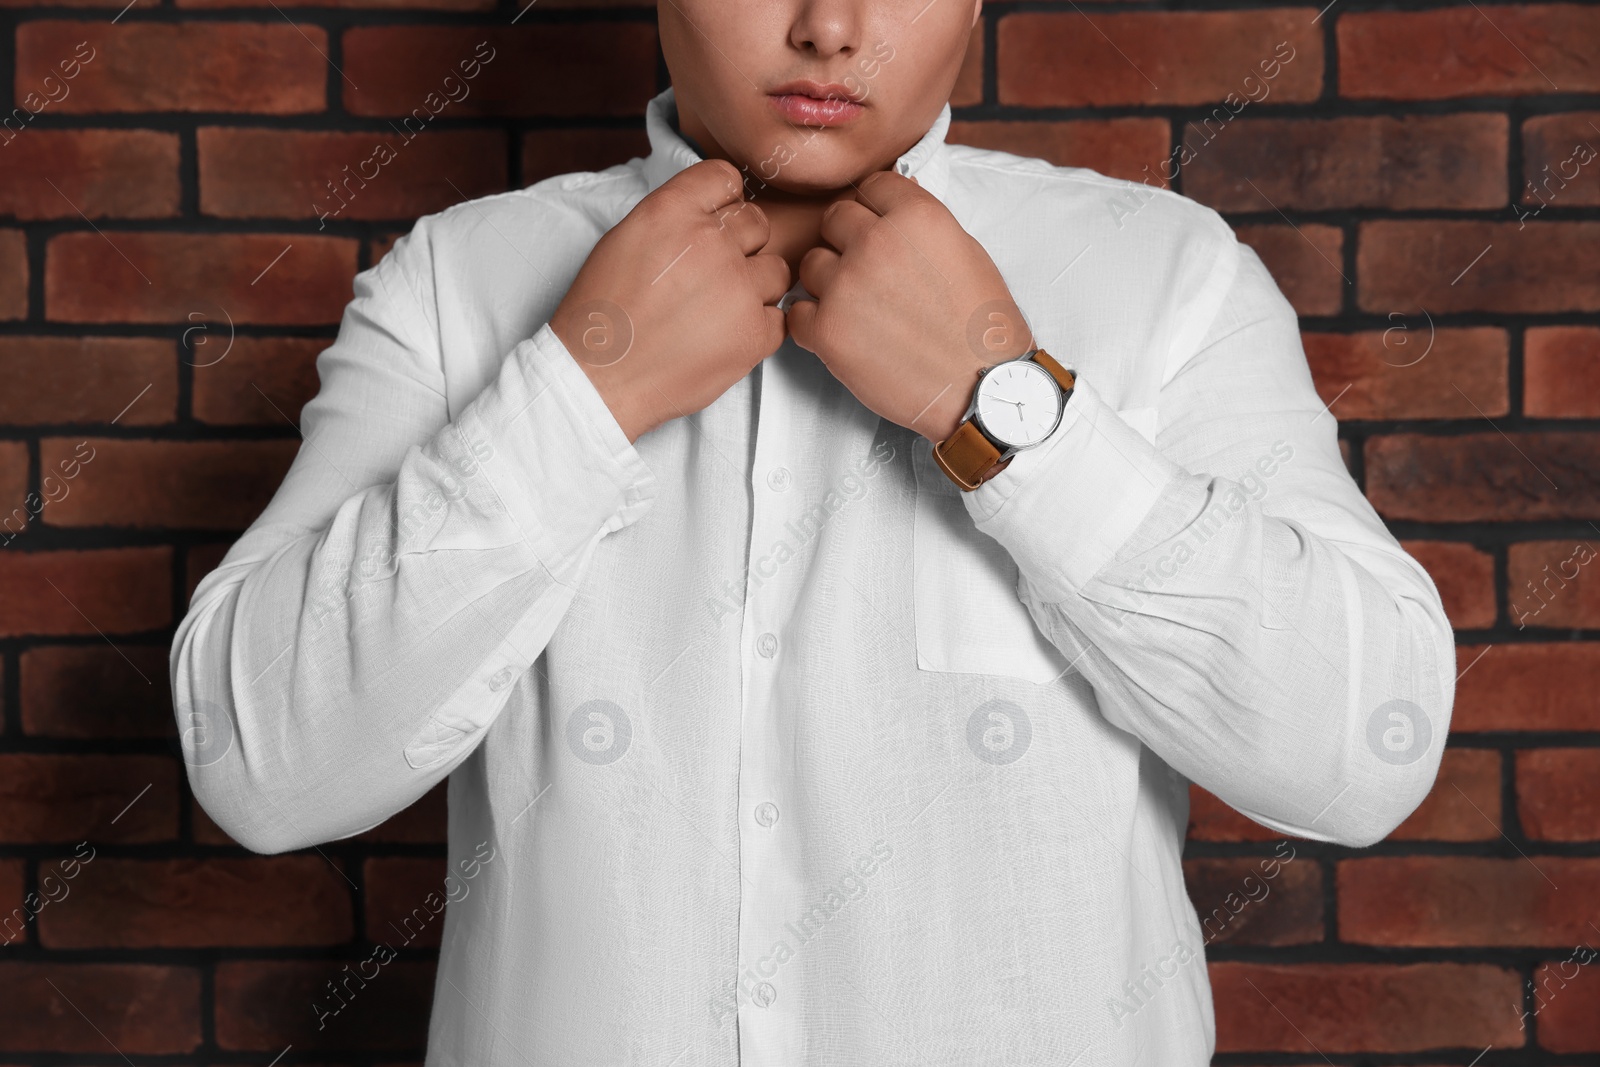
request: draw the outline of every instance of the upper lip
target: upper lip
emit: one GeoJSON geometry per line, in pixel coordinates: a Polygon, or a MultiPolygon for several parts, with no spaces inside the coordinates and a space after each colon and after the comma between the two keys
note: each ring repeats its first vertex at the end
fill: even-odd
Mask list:
{"type": "Polygon", "coordinates": [[[839,83],[820,83],[806,78],[786,83],[772,90],[770,95],[802,95],[821,100],[840,99],[858,103],[862,102],[862,95],[859,89],[853,90],[839,83]]]}

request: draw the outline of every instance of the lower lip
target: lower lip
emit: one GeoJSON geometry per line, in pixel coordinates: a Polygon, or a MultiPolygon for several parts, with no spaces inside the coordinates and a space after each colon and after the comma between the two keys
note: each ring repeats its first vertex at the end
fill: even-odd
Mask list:
{"type": "Polygon", "coordinates": [[[772,94],[769,98],[776,110],[786,119],[794,124],[814,126],[840,126],[853,121],[865,110],[862,104],[842,99],[820,100],[812,97],[795,94],[772,94]]]}

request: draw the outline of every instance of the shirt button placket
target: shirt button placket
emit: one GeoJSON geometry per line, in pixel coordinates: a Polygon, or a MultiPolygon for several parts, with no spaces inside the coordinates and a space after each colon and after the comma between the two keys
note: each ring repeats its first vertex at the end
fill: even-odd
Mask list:
{"type": "Polygon", "coordinates": [[[787,463],[793,459],[790,365],[807,355],[787,344],[758,367],[761,381],[754,461],[750,474],[754,497],[741,646],[744,678],[740,741],[739,817],[740,925],[737,985],[739,1061],[744,1067],[792,1067],[800,1062],[799,1004],[795,970],[778,967],[788,954],[775,951],[780,941],[792,942],[784,927],[797,913],[802,896],[793,861],[795,843],[780,818],[781,806],[787,804],[784,770],[790,763],[783,746],[786,716],[780,674],[785,668],[782,620],[788,619],[795,575],[773,557],[774,544],[788,539],[786,524],[805,503],[787,463]]]}

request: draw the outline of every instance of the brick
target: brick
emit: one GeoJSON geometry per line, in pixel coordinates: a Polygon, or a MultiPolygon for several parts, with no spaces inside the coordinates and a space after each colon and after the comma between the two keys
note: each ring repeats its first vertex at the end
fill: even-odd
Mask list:
{"type": "Polygon", "coordinates": [[[1585,326],[1530,327],[1524,334],[1524,411],[1528,416],[1552,418],[1600,418],[1600,328],[1585,326]]]}
{"type": "Polygon", "coordinates": [[[1049,121],[952,121],[947,141],[1042,159],[1058,166],[1087,168],[1111,177],[1143,182],[1160,187],[1169,187],[1168,175],[1174,170],[1168,160],[1171,127],[1165,118],[1130,117],[1099,120],[1049,121]]]}
{"type": "Polygon", "coordinates": [[[1358,208],[1417,209],[1421,208],[1488,209],[1505,206],[1508,195],[1506,173],[1509,125],[1504,114],[1472,113],[1455,115],[1364,116],[1329,119],[1239,119],[1221,135],[1216,129],[1188,125],[1183,139],[1195,156],[1183,169],[1185,194],[1224,212],[1319,211],[1358,208]]]}
{"type": "Polygon", "coordinates": [[[0,548],[10,547],[14,537],[26,530],[42,503],[29,501],[28,477],[29,451],[25,441],[0,441],[0,548]]]}
{"type": "Polygon", "coordinates": [[[1600,9],[1574,4],[1529,4],[1516,6],[1453,6],[1413,12],[1349,12],[1336,22],[1340,94],[1347,97],[1414,100],[1600,91],[1600,9]]]}
{"type": "Polygon", "coordinates": [[[49,108],[64,113],[147,112],[249,112],[281,115],[324,110],[329,45],[326,32],[316,25],[275,22],[102,22],[42,20],[23,22],[15,32],[18,97],[57,73],[57,64],[78,55],[84,57],[69,94],[49,108]]]}
{"type": "Polygon", "coordinates": [[[1438,590],[1447,615],[1454,629],[1480,629],[1492,626],[1496,616],[1493,558],[1487,553],[1467,544],[1456,542],[1402,540],[1401,545],[1428,573],[1438,590]]]}
{"type": "Polygon", "coordinates": [[[1337,227],[1319,224],[1303,224],[1297,227],[1277,225],[1247,225],[1236,228],[1237,239],[1255,250],[1285,296],[1299,315],[1334,315],[1341,311],[1344,285],[1343,266],[1343,232],[1337,227]]]}
{"type": "MultiPolygon", "coordinates": [[[[96,459],[82,467],[71,494],[44,512],[44,520],[57,526],[115,526],[242,530],[259,515],[274,494],[301,444],[298,440],[237,441],[153,441],[97,438],[90,441],[96,459]]],[[[41,465],[52,465],[58,457],[70,456],[76,442],[63,438],[46,438],[40,442],[41,465]]]]}
{"type": "Polygon", "coordinates": [[[370,941],[386,943],[395,949],[439,946],[446,904],[450,896],[461,898],[464,889],[470,893],[472,885],[457,878],[447,884],[448,864],[444,857],[417,858],[416,857],[368,859],[365,865],[366,907],[366,936],[370,941]]]}
{"type": "Polygon", "coordinates": [[[397,232],[390,232],[379,236],[367,242],[367,263],[376,264],[392,249],[394,245],[404,234],[397,232]]]}
{"type": "Polygon", "coordinates": [[[336,324],[353,293],[352,282],[357,266],[358,242],[348,239],[302,234],[203,234],[117,232],[114,236],[90,232],[64,233],[49,240],[45,269],[46,317],[53,321],[96,323],[187,323],[222,320],[213,309],[222,307],[235,324],[336,324]]]}
{"type": "Polygon", "coordinates": [[[25,895],[25,865],[22,859],[0,860],[0,951],[7,945],[21,945],[26,943],[28,926],[31,921],[28,910],[24,908],[25,895]],[[22,909],[21,916],[15,913],[22,909]]]}
{"type": "Polygon", "coordinates": [[[201,579],[220,564],[231,545],[227,543],[192,546],[185,555],[186,591],[185,605],[192,603],[194,591],[201,579]]]}
{"type": "Polygon", "coordinates": [[[635,158],[649,155],[650,147],[644,129],[640,126],[623,129],[548,129],[529,132],[523,136],[521,162],[524,184],[531,185],[546,178],[573,172],[599,171],[635,158]]]}
{"type": "Polygon", "coordinates": [[[1577,433],[1514,433],[1507,436],[1492,432],[1443,437],[1402,433],[1369,438],[1365,450],[1367,496],[1385,518],[1431,521],[1526,521],[1567,518],[1591,518],[1600,515],[1600,435],[1577,433]]]}
{"type": "Polygon", "coordinates": [[[1478,749],[1446,748],[1433,786],[1420,805],[1386,840],[1486,841],[1499,839],[1502,827],[1501,794],[1501,760],[1498,751],[1478,749]]]}
{"type": "Polygon", "coordinates": [[[0,336],[0,378],[7,386],[0,394],[0,423],[12,425],[87,424],[156,425],[173,422],[177,412],[177,364],[172,340],[149,338],[0,336]]]}
{"type": "Polygon", "coordinates": [[[372,829],[357,835],[356,840],[372,842],[436,843],[441,844],[447,843],[447,802],[448,780],[440,782],[407,808],[372,829]]]}
{"type": "Polygon", "coordinates": [[[402,960],[386,961],[368,951],[350,958],[348,962],[254,961],[220,962],[216,967],[214,1007],[216,1040],[219,1048],[277,1053],[290,1043],[298,1050],[409,1049],[424,1046],[433,989],[435,964],[402,960]],[[327,988],[330,981],[342,992],[343,1009],[332,1015],[340,1003],[327,988]],[[364,981],[361,972],[371,975],[376,967],[377,975],[364,981]],[[328,1015],[319,1016],[317,1005],[328,1015]]]}
{"type": "Polygon", "coordinates": [[[1520,976],[1509,968],[1481,964],[1427,963],[1400,965],[1374,964],[1318,964],[1296,965],[1226,962],[1209,965],[1217,1017],[1216,1048],[1217,1052],[1407,1052],[1438,1048],[1516,1047],[1524,1044],[1515,1005],[1520,1003],[1520,976]]]}
{"type": "Polygon", "coordinates": [[[122,1054],[175,1054],[197,1050],[201,1040],[201,976],[198,968],[131,963],[77,963],[0,961],[0,987],[8,992],[0,1001],[0,1051],[25,1052],[40,1049],[105,1057],[108,1043],[122,1054]]]}
{"type": "Polygon", "coordinates": [[[91,839],[96,845],[174,840],[177,831],[179,763],[167,756],[0,754],[0,827],[7,844],[74,843],[91,839]]]}
{"type": "Polygon", "coordinates": [[[1200,786],[1190,784],[1190,810],[1186,837],[1191,840],[1240,842],[1247,841],[1276,841],[1286,837],[1282,833],[1263,826],[1241,814],[1200,786]]]}
{"type": "Polygon", "coordinates": [[[1600,1001],[1600,969],[1595,966],[1593,952],[1599,939],[1587,934],[1580,943],[1588,952],[1578,951],[1577,946],[1559,954],[1559,959],[1534,969],[1536,1015],[1540,1046],[1554,1053],[1600,1052],[1600,1012],[1595,1012],[1595,1004],[1600,1001]]]}
{"type": "Polygon", "coordinates": [[[320,854],[307,856],[149,860],[101,858],[86,866],[72,884],[73,906],[43,910],[39,919],[40,944],[53,949],[178,947],[253,947],[339,944],[353,937],[351,890],[342,873],[320,854]]]}
{"type": "Polygon", "coordinates": [[[146,130],[74,130],[30,129],[0,147],[7,170],[7,181],[0,184],[0,215],[12,215],[20,219],[79,219],[79,212],[91,218],[117,217],[146,218],[175,216],[179,211],[178,135],[146,130]]]}
{"type": "Polygon", "coordinates": [[[1536,116],[1528,119],[1522,125],[1524,183],[1519,194],[1520,201],[1539,213],[1547,206],[1571,207],[1600,205],[1600,110],[1536,116]]]}
{"type": "Polygon", "coordinates": [[[1459,856],[1407,856],[1351,859],[1338,863],[1336,880],[1340,939],[1346,943],[1428,947],[1496,946],[1569,946],[1592,935],[1593,902],[1600,894],[1600,859],[1550,856],[1503,858],[1459,856]]]}
{"type": "Polygon", "coordinates": [[[1520,629],[1531,627],[1579,628],[1600,626],[1600,542],[1600,538],[1577,538],[1568,540],[1528,542],[1511,545],[1508,555],[1508,612],[1511,622],[1520,629]]]}
{"type": "Polygon", "coordinates": [[[113,649],[102,642],[92,645],[45,646],[26,649],[19,658],[22,731],[30,735],[69,738],[156,738],[176,735],[170,688],[169,645],[145,646],[122,644],[113,649]]]}
{"type": "Polygon", "coordinates": [[[75,551],[25,552],[18,550],[0,551],[0,586],[7,594],[0,598],[0,637],[133,634],[162,629],[172,623],[170,547],[158,546],[75,551]]]}
{"type": "Polygon", "coordinates": [[[1496,328],[1434,329],[1423,324],[1402,323],[1398,318],[1390,329],[1349,334],[1304,334],[1302,340],[1319,394],[1340,420],[1455,418],[1504,415],[1509,412],[1509,343],[1504,331],[1496,328]]]}
{"type": "Polygon", "coordinates": [[[17,320],[26,317],[28,307],[29,273],[25,237],[21,230],[0,228],[0,320],[17,320]]]}
{"type": "Polygon", "coordinates": [[[1459,673],[1451,725],[1452,732],[1600,730],[1600,714],[1592,695],[1600,690],[1600,643],[1568,642],[1545,642],[1457,647],[1459,673]]]}
{"type": "Polygon", "coordinates": [[[1419,307],[1433,313],[1467,311],[1547,312],[1600,310],[1600,222],[1498,222],[1423,220],[1386,220],[1363,223],[1358,233],[1357,288],[1359,306],[1369,311],[1416,313],[1419,307]]]}
{"type": "MultiPolygon", "coordinates": [[[[1245,111],[1250,102],[1310,101],[1320,95],[1323,75],[1323,52],[1318,28],[1311,24],[1309,8],[1279,8],[1207,12],[1136,12],[1090,16],[1082,13],[1020,13],[1001,18],[998,31],[999,100],[1002,104],[1041,107],[1159,104],[1207,104],[1224,101],[1230,93],[1245,111]]],[[[1231,109],[1218,103],[1223,115],[1232,115],[1231,109]]]]}
{"type": "Polygon", "coordinates": [[[342,42],[346,75],[360,90],[343,83],[345,108],[357,115],[401,117],[402,128],[420,133],[437,117],[642,115],[646,103],[655,95],[656,31],[645,23],[609,22],[590,24],[557,23],[494,28],[459,26],[359,26],[345,31],[342,42]]]}
{"type": "Polygon", "coordinates": [[[985,21],[980,18],[971,31],[961,67],[949,98],[949,103],[952,108],[980,105],[983,99],[984,45],[985,21]]]}
{"type": "Polygon", "coordinates": [[[331,344],[330,340],[310,338],[235,338],[226,356],[193,371],[193,411],[196,419],[217,425],[259,425],[299,427],[302,406],[316,395],[320,385],[316,367],[317,356],[331,344]]]}
{"type": "Polygon", "coordinates": [[[1525,835],[1536,840],[1571,841],[1600,841],[1600,749],[1588,748],[1518,750],[1515,765],[1518,813],[1525,835]]]}
{"type": "Polygon", "coordinates": [[[390,130],[362,133],[338,133],[246,128],[204,127],[197,132],[201,212],[226,218],[410,219],[507,188],[506,135],[497,131],[474,130],[422,133],[408,137],[390,130]]]}
{"type": "Polygon", "coordinates": [[[1188,894],[1196,910],[1206,944],[1264,945],[1275,946],[1311,943],[1324,939],[1321,869],[1313,862],[1295,861],[1295,853],[1286,850],[1280,855],[1245,858],[1188,859],[1183,863],[1188,894]]]}

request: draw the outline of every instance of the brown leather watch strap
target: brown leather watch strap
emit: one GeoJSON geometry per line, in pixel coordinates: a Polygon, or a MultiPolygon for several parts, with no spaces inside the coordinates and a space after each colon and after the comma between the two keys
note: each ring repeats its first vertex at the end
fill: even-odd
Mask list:
{"type": "MultiPolygon", "coordinates": [[[[1001,453],[976,426],[968,417],[949,438],[934,445],[933,458],[942,471],[964,491],[973,491],[1005,466],[999,462],[1001,453]]],[[[1031,357],[1056,380],[1065,396],[1069,396],[1075,384],[1075,375],[1042,349],[1037,349],[1031,357]]]]}

